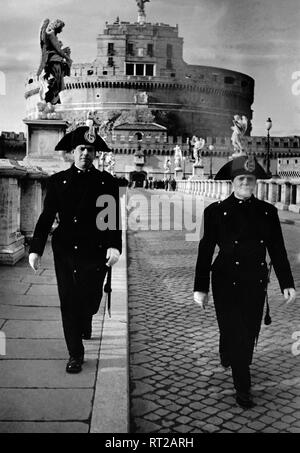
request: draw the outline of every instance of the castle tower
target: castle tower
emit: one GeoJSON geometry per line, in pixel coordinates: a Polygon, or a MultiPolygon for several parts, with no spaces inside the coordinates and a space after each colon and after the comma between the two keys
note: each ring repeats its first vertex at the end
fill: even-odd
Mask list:
{"type": "MultiPolygon", "coordinates": [[[[71,122],[85,119],[88,111],[93,111],[101,124],[110,130],[119,124],[142,122],[152,122],[166,127],[169,135],[180,135],[184,137],[195,135],[203,137],[210,136],[230,136],[233,115],[238,114],[248,116],[251,131],[252,109],[254,90],[254,80],[246,74],[221,68],[188,64],[183,60],[183,38],[179,36],[179,27],[161,23],[150,23],[146,21],[145,0],[136,0],[139,8],[137,22],[125,22],[118,19],[112,23],[106,22],[103,32],[97,35],[94,61],[86,64],[81,63],[73,64],[70,77],[66,78],[66,90],[61,93],[62,104],[56,109],[61,113],[64,120],[71,122]]],[[[25,93],[28,119],[34,118],[37,103],[39,99],[37,80],[33,77],[28,77],[25,93]]]]}

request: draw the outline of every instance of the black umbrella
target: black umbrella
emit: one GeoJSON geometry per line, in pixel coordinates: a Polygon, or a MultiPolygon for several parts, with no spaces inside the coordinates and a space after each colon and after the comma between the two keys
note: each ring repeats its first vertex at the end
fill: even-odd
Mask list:
{"type": "MultiPolygon", "coordinates": [[[[270,325],[272,321],[270,314],[270,310],[268,301],[268,297],[267,288],[266,289],[266,294],[265,299],[266,307],[266,311],[264,319],[264,324],[266,325],[270,325]]],[[[268,276],[267,285],[269,284],[270,280],[270,276],[272,269],[272,262],[270,262],[269,265],[268,276]]]]}
{"type": "Polygon", "coordinates": [[[110,319],[111,317],[111,294],[112,290],[111,285],[112,272],[112,268],[110,265],[108,268],[106,282],[104,287],[104,291],[106,294],[107,304],[107,308],[110,319]]]}

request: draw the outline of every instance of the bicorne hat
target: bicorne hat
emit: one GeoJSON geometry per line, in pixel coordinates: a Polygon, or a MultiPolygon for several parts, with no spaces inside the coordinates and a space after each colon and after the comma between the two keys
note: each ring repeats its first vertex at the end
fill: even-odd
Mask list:
{"type": "Polygon", "coordinates": [[[70,152],[78,146],[81,145],[91,145],[95,147],[95,151],[100,151],[109,152],[110,150],[106,143],[95,130],[95,128],[86,126],[80,126],[65,135],[58,143],[55,148],[56,151],[63,151],[70,152]]]}
{"type": "Polygon", "coordinates": [[[270,177],[263,168],[257,161],[253,155],[245,155],[234,158],[228,162],[219,170],[214,179],[217,180],[233,180],[236,176],[245,175],[252,175],[256,177],[256,179],[269,179],[270,177]]]}

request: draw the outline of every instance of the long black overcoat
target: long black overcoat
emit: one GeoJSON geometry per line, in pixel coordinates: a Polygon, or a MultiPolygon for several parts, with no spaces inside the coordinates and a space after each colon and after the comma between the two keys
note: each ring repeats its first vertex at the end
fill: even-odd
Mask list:
{"type": "Polygon", "coordinates": [[[221,362],[225,365],[229,365],[235,362],[244,361],[251,363],[255,341],[258,337],[262,319],[267,284],[268,268],[266,257],[267,250],[272,263],[282,292],[286,288],[295,287],[285,247],[277,209],[272,205],[253,196],[245,201],[239,200],[232,194],[223,201],[210,204],[204,211],[204,232],[199,244],[195,275],[194,291],[208,292],[210,284],[210,274],[212,270],[212,290],[215,308],[220,331],[220,350],[221,362]],[[213,254],[217,245],[219,249],[218,254],[212,265],[213,254]]]}
{"type": "Polygon", "coordinates": [[[69,309],[75,298],[84,302],[84,312],[90,315],[96,313],[99,307],[102,293],[102,285],[107,269],[105,265],[107,249],[111,247],[115,248],[122,252],[122,234],[120,222],[120,209],[119,186],[115,178],[105,171],[101,172],[93,166],[88,171],[84,172],[76,168],[73,163],[70,169],[54,174],[49,178],[43,211],[40,216],[35,229],[29,252],[37,253],[42,256],[48,235],[56,218],[58,218],[58,226],[53,232],[52,243],[58,288],[62,306],[69,309]],[[103,218],[104,223],[108,221],[107,214],[107,204],[103,203],[98,207],[100,195],[111,196],[114,201],[111,205],[110,228],[102,232],[96,224],[103,218]]]}

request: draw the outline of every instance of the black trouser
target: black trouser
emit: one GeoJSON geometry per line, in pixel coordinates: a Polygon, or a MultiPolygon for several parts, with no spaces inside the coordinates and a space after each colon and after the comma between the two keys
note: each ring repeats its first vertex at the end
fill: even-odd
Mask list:
{"type": "Polygon", "coordinates": [[[212,284],[215,308],[220,332],[220,339],[219,348],[221,363],[226,366],[231,366],[234,386],[237,391],[248,393],[251,386],[250,365],[252,360],[255,341],[258,336],[263,312],[264,296],[264,288],[262,284],[244,282],[237,285],[237,289],[233,289],[232,280],[226,279],[213,273],[212,284]]]}
{"type": "Polygon", "coordinates": [[[235,363],[231,365],[231,366],[233,382],[234,384],[235,390],[240,392],[247,393],[250,391],[251,385],[251,378],[249,365],[246,363],[235,363]]]}
{"type": "Polygon", "coordinates": [[[99,256],[78,255],[74,253],[67,253],[56,246],[53,246],[55,268],[61,307],[61,311],[64,334],[66,343],[70,356],[77,357],[84,353],[84,349],[82,339],[82,334],[86,325],[91,322],[93,314],[97,313],[101,301],[103,284],[107,269],[105,265],[105,259],[99,260],[99,256]]]}

